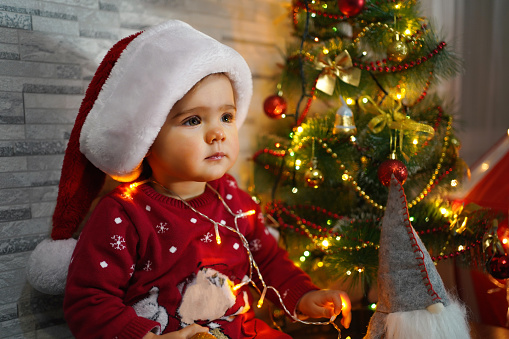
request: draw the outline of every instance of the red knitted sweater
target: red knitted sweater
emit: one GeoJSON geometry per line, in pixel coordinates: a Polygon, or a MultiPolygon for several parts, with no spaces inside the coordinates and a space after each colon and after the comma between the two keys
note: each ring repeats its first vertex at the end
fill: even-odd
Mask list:
{"type": "MultiPolygon", "coordinates": [[[[251,294],[247,285],[234,291],[232,287],[250,276],[248,255],[238,234],[219,226],[221,245],[216,243],[214,225],[178,200],[161,195],[147,183],[132,189],[127,185],[120,186],[100,201],[82,232],[70,264],[64,304],[65,316],[71,330],[77,338],[141,338],[151,330],[161,333],[174,331],[193,323],[209,327],[218,338],[290,338],[285,334],[271,329],[263,322],[254,318],[251,294]]],[[[226,176],[209,184],[217,190],[235,214],[255,209],[255,214],[238,219],[238,227],[249,243],[249,247],[267,285],[274,286],[280,293],[286,307],[291,313],[302,295],[317,288],[305,273],[296,267],[265,227],[259,206],[254,203],[248,194],[239,189],[232,176],[226,176]]],[[[211,189],[207,188],[203,194],[188,202],[196,209],[220,224],[234,227],[234,219],[211,189]]],[[[278,305],[279,301],[269,289],[268,297],[278,305]]]]}

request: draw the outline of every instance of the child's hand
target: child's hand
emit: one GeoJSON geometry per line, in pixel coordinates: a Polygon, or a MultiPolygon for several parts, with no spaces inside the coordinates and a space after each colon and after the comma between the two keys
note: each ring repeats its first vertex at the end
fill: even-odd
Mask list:
{"type": "Polygon", "coordinates": [[[306,317],[317,318],[325,317],[334,320],[341,312],[343,316],[341,323],[345,328],[349,327],[351,320],[351,303],[348,296],[345,292],[337,290],[318,290],[306,293],[300,300],[297,306],[297,311],[306,317]]]}
{"type": "Polygon", "coordinates": [[[193,324],[178,331],[173,332],[162,335],[157,335],[151,332],[144,336],[143,339],[150,339],[154,338],[167,339],[190,339],[194,335],[198,333],[203,333],[208,332],[208,328],[201,326],[197,324],[193,324]]]}

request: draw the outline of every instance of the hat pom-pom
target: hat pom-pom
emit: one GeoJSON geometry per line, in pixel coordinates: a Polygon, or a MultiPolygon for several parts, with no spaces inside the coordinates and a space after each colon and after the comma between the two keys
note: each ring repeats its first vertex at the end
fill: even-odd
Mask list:
{"type": "Polygon", "coordinates": [[[77,241],[71,237],[70,239],[60,240],[45,239],[36,247],[29,257],[27,269],[27,278],[32,287],[41,292],[47,294],[56,295],[64,293],[68,270],[72,255],[77,241]]]}

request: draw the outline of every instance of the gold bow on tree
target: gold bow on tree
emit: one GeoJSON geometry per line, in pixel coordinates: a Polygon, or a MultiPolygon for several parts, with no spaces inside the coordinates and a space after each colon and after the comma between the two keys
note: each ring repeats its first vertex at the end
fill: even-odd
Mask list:
{"type": "Polygon", "coordinates": [[[417,122],[411,119],[404,114],[400,112],[402,105],[400,101],[398,101],[396,107],[387,111],[382,110],[374,101],[370,96],[364,96],[359,99],[359,106],[365,112],[377,114],[374,118],[372,118],[368,124],[368,128],[374,133],[379,133],[387,126],[388,128],[400,131],[399,144],[401,153],[406,157],[402,149],[404,131],[422,132],[428,134],[431,139],[434,135],[435,131],[432,127],[426,124],[417,122]],[[372,104],[375,109],[374,110],[370,110],[366,107],[368,102],[372,104]]]}
{"type": "Polygon", "coordinates": [[[333,94],[335,88],[336,80],[339,77],[344,82],[354,86],[358,86],[360,82],[361,70],[353,67],[352,60],[347,50],[343,50],[333,61],[327,56],[322,54],[317,59],[315,63],[316,69],[321,70],[321,71],[316,84],[317,89],[329,95],[333,94]]]}

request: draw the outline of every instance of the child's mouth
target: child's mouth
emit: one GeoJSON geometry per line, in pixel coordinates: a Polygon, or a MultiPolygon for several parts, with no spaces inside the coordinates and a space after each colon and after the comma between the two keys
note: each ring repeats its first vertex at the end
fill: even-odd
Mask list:
{"type": "Polygon", "coordinates": [[[208,160],[219,160],[225,157],[225,153],[221,152],[217,152],[219,153],[216,153],[206,158],[208,160]]]}

